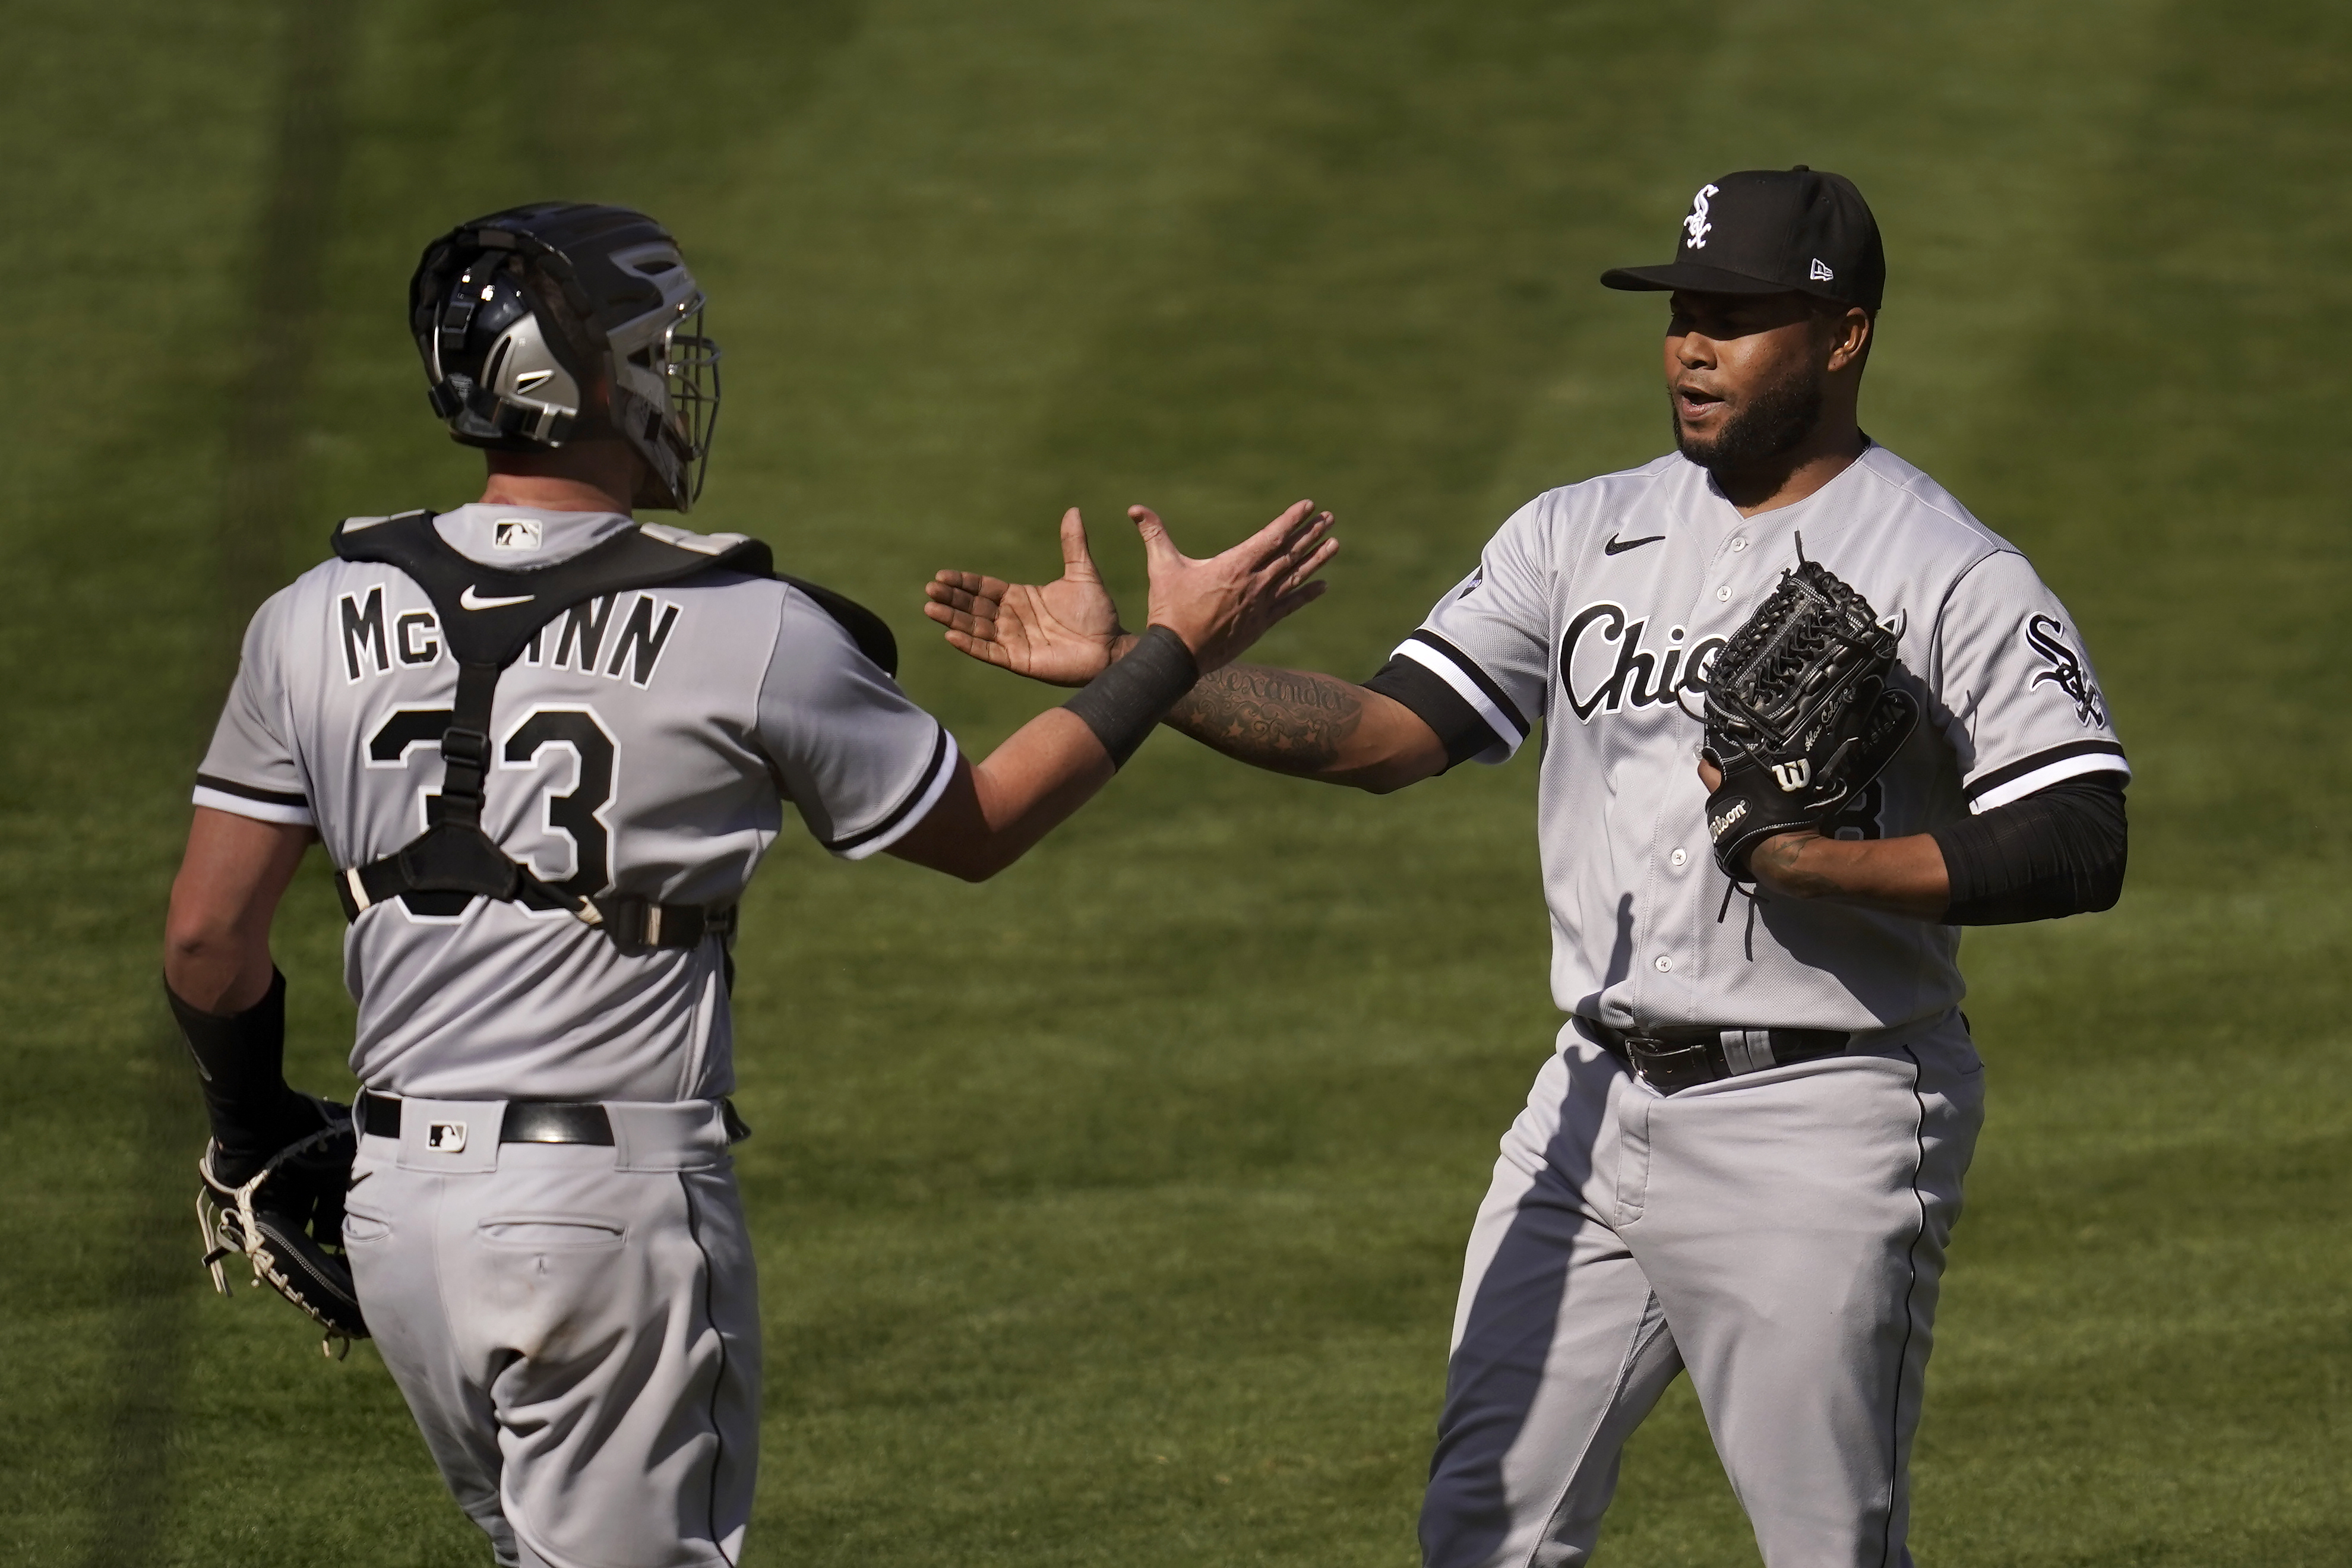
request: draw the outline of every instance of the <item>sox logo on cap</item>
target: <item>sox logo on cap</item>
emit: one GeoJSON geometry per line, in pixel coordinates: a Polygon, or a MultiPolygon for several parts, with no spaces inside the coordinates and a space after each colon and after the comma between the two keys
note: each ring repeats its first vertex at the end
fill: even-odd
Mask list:
{"type": "Polygon", "coordinates": [[[1712,226],[1709,220],[1709,198],[1718,193],[1718,187],[1712,183],[1701,187],[1695,196],[1692,212],[1683,223],[1688,237],[1688,247],[1693,249],[1704,249],[1712,226]]]}

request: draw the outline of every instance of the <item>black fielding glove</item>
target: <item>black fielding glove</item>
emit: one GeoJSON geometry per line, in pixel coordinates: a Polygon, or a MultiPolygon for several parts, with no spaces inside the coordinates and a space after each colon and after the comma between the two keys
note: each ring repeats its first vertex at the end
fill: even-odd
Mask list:
{"type": "Polygon", "coordinates": [[[231,1174],[219,1142],[209,1143],[199,1163],[198,1216],[205,1250],[202,1261],[222,1296],[231,1295],[222,1264],[233,1254],[247,1258],[257,1287],[267,1284],[310,1318],[322,1330],[322,1351],[332,1341],[369,1337],[342,1239],[344,1201],[356,1155],[356,1136],[349,1106],[304,1095],[298,1097],[310,1122],[306,1131],[268,1156],[249,1174],[231,1174]]]}
{"type": "Polygon", "coordinates": [[[1748,859],[1757,845],[1778,834],[1813,826],[1881,773],[1915,731],[1920,712],[1916,699],[1888,680],[1895,666],[1896,640],[1864,598],[1823,565],[1801,559],[1800,563],[1726,646],[1711,670],[1706,700],[1704,756],[1724,777],[1706,803],[1707,826],[1718,868],[1736,883],[1753,881],[1748,859]]]}
{"type": "Polygon", "coordinates": [[[1199,681],[1199,668],[1193,656],[1180,636],[1166,626],[1153,624],[1127,652],[1063,706],[1085,721],[1109,753],[1116,767],[1122,767],[1162,719],[1199,681]]]}

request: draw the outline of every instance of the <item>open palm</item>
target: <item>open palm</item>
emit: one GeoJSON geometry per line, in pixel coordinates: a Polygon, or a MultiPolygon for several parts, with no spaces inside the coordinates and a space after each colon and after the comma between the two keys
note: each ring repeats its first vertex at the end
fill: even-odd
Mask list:
{"type": "Polygon", "coordinates": [[[1083,686],[1108,666],[1125,636],[1116,606],[1092,560],[1081,514],[1073,507],[1063,515],[1059,529],[1066,571],[1060,579],[1042,586],[1013,583],[979,574],[943,569],[926,588],[925,615],[947,627],[946,641],[966,654],[1052,685],[1083,686]]]}

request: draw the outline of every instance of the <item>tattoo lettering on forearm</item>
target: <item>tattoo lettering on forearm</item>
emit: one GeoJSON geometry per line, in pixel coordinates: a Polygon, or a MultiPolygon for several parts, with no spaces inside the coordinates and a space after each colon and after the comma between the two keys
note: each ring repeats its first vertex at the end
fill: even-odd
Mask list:
{"type": "Polygon", "coordinates": [[[1312,773],[1332,765],[1363,719],[1362,702],[1355,688],[1346,682],[1320,674],[1237,664],[1206,676],[1170,714],[1165,722],[1229,757],[1283,773],[1312,773]]]}

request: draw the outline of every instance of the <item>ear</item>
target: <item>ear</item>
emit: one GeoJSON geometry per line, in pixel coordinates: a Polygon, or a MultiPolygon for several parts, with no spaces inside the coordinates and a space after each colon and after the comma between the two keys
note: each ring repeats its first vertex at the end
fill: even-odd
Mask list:
{"type": "Polygon", "coordinates": [[[1823,312],[1821,319],[1830,352],[1824,368],[1832,374],[1859,367],[1866,358],[1874,326],[1871,313],[1861,306],[1850,306],[1841,313],[1823,312]]]}

